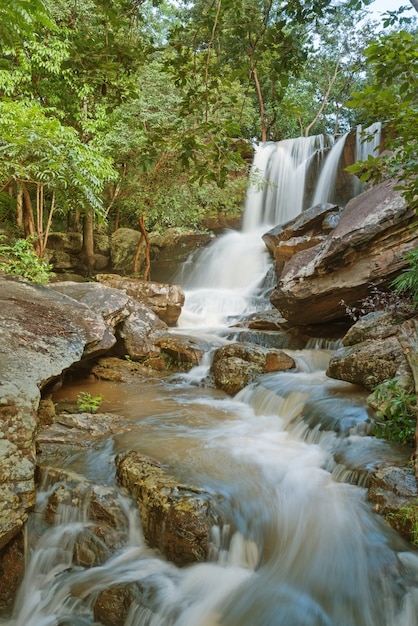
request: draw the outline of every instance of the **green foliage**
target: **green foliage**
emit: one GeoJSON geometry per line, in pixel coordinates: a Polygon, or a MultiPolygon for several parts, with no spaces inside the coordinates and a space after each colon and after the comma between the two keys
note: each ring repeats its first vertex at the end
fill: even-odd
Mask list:
{"type": "Polygon", "coordinates": [[[374,434],[379,437],[393,442],[411,446],[415,445],[416,410],[417,402],[417,398],[416,394],[410,393],[400,385],[398,379],[392,379],[383,382],[376,387],[373,393],[373,405],[380,407],[376,411],[377,420],[374,429],[374,434]]]}
{"type": "Polygon", "coordinates": [[[418,501],[404,506],[397,511],[392,512],[387,515],[391,523],[401,534],[406,535],[414,546],[418,546],[418,501]]]}
{"type": "Polygon", "coordinates": [[[399,182],[397,188],[402,191],[407,202],[413,207],[418,201],[418,143],[416,131],[418,124],[418,91],[417,86],[418,64],[418,30],[403,30],[381,35],[369,45],[365,52],[371,79],[363,90],[352,95],[351,106],[356,108],[372,121],[387,121],[385,127],[385,152],[364,162],[360,162],[348,168],[351,173],[358,174],[362,182],[370,179],[377,183],[385,177],[397,178],[399,182]]]}
{"type": "Polygon", "coordinates": [[[406,254],[405,258],[409,261],[409,267],[397,277],[393,281],[391,284],[398,293],[409,295],[412,299],[414,304],[418,309],[418,248],[415,249],[406,254]]]}
{"type": "Polygon", "coordinates": [[[83,412],[93,413],[92,414],[97,412],[103,399],[102,395],[93,396],[88,392],[80,392],[77,397],[77,405],[79,410],[83,412]]]}
{"type": "Polygon", "coordinates": [[[34,103],[30,104],[10,102],[0,102],[0,180],[21,181],[26,184],[31,183],[44,185],[47,191],[57,194],[61,209],[75,208],[89,210],[93,208],[99,216],[103,211],[102,194],[104,183],[116,176],[111,160],[103,155],[101,151],[90,144],[85,144],[81,141],[73,128],[63,126],[58,119],[50,115],[39,105],[34,103]]]}
{"type": "MultiPolygon", "coordinates": [[[[33,245],[30,239],[18,239],[12,244],[0,244],[0,270],[8,274],[20,276],[34,283],[47,283],[53,275],[52,265],[47,264],[44,260],[39,258],[34,250],[33,245]]],[[[0,241],[6,237],[0,236],[0,241]]]]}

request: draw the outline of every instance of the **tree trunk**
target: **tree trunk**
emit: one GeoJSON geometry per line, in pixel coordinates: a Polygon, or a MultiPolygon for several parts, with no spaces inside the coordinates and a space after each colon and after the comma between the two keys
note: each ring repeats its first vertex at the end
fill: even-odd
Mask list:
{"type": "Polygon", "coordinates": [[[261,141],[266,143],[267,139],[268,129],[266,123],[264,102],[260,84],[258,79],[258,75],[252,59],[250,59],[251,69],[251,74],[254,80],[257,96],[259,107],[260,118],[261,124],[261,141]]]}
{"type": "Polygon", "coordinates": [[[136,253],[134,261],[133,273],[137,274],[139,270],[139,260],[143,242],[145,241],[145,267],[143,277],[144,281],[149,279],[150,265],[150,243],[147,231],[145,225],[145,219],[146,215],[141,215],[139,218],[139,226],[141,234],[136,253]]]}
{"type": "Polygon", "coordinates": [[[23,220],[24,232],[25,238],[32,238],[35,251],[40,257],[39,239],[38,241],[34,217],[33,208],[31,199],[30,194],[27,188],[23,184],[22,188],[23,200],[23,220]]]}
{"type": "Polygon", "coordinates": [[[81,255],[82,260],[86,263],[87,266],[88,276],[91,276],[93,273],[95,265],[94,248],[94,236],[93,226],[94,218],[92,209],[83,216],[83,243],[81,255]]]}
{"type": "Polygon", "coordinates": [[[18,229],[21,230],[23,226],[23,193],[22,186],[18,181],[17,185],[16,198],[16,221],[18,229]]]}
{"type": "Polygon", "coordinates": [[[147,231],[145,225],[145,215],[141,215],[139,219],[139,225],[141,233],[145,241],[145,267],[143,276],[144,280],[149,280],[150,266],[151,262],[150,261],[150,243],[147,231]]]}

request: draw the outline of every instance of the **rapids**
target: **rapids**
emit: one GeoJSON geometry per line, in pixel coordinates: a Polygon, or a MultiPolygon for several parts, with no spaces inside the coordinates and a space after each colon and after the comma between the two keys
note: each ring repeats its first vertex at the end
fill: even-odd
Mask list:
{"type": "MultiPolygon", "coordinates": [[[[62,509],[56,527],[48,527],[41,522],[47,500],[55,485],[46,482],[39,490],[37,504],[27,528],[27,570],[11,617],[1,624],[9,626],[94,626],[93,605],[100,591],[132,581],[140,584],[142,603],[133,603],[122,626],[418,626],[418,559],[414,550],[373,513],[366,497],[367,475],[381,460],[405,461],[405,452],[368,436],[368,412],[363,389],[325,377],[325,370],[335,345],[317,345],[291,353],[297,365],[292,371],[264,375],[232,398],[206,384],[212,352],[190,373],[127,383],[88,381],[70,383],[57,393],[56,399],[75,399],[80,389],[104,396],[101,410],[124,416],[132,423],[132,429],[99,442],[94,449],[82,450],[60,461],[60,467],[77,472],[100,485],[115,486],[114,455],[135,448],[175,469],[180,478],[222,494],[227,524],[213,528],[210,560],[179,569],[145,544],[137,512],[128,496],[120,494],[130,531],[126,545],[100,566],[86,568],[73,564],[73,549],[77,536],[89,525],[88,512],[81,506],[62,509]]],[[[182,280],[186,293],[186,305],[180,321],[180,329],[212,339],[215,346],[227,341],[228,324],[239,315],[268,307],[269,262],[260,240],[261,226],[265,233],[267,221],[260,216],[257,228],[226,234],[182,269],[182,280]]],[[[261,152],[276,150],[277,146],[261,146],[261,152]]],[[[311,142],[314,152],[303,159],[313,159],[318,148],[311,142]]]]}

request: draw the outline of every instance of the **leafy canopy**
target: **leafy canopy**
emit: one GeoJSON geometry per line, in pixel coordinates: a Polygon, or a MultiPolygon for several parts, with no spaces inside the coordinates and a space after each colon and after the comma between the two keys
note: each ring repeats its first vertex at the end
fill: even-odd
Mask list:
{"type": "Polygon", "coordinates": [[[47,115],[46,111],[37,103],[28,104],[4,101],[0,103],[0,180],[7,181],[4,187],[14,181],[19,181],[26,184],[41,184],[49,191],[55,193],[59,199],[62,209],[75,208],[87,210],[92,208],[99,214],[103,212],[103,202],[102,195],[104,183],[114,178],[116,174],[112,167],[112,161],[91,144],[84,144],[73,128],[63,126],[58,119],[47,115]]]}
{"type": "Polygon", "coordinates": [[[353,173],[360,173],[362,182],[371,179],[378,183],[384,176],[397,178],[399,182],[398,187],[403,193],[408,203],[412,206],[418,203],[418,140],[417,136],[418,120],[418,30],[403,30],[381,35],[365,49],[370,76],[369,82],[362,91],[353,94],[351,106],[362,112],[365,118],[372,121],[385,121],[386,130],[385,139],[386,152],[378,156],[370,156],[367,162],[359,163],[347,169],[353,173]]]}

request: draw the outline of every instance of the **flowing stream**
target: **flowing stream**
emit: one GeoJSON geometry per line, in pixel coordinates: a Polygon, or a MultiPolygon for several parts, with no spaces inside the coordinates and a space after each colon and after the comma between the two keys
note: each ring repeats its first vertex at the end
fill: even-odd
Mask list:
{"type": "MultiPolygon", "coordinates": [[[[62,510],[56,526],[45,529],[40,522],[52,485],[47,482],[39,492],[37,506],[27,530],[27,571],[11,618],[2,623],[11,626],[79,626],[95,624],[92,607],[99,592],[112,586],[135,581],[141,585],[143,602],[131,604],[128,616],[119,626],[416,626],[418,622],[418,559],[416,553],[371,510],[366,498],[367,475],[379,462],[405,460],[405,453],[367,435],[369,417],[363,389],[325,377],[326,366],[335,346],[317,343],[303,350],[290,352],[296,363],[295,370],[265,375],[232,398],[204,384],[210,365],[210,353],[188,374],[140,380],[132,384],[92,381],[73,383],[60,391],[60,397],[75,398],[80,389],[104,396],[102,409],[124,416],[133,427],[59,462],[61,466],[104,486],[115,486],[114,454],[135,448],[176,470],[184,480],[222,494],[229,523],[213,529],[210,561],[178,569],[145,544],[135,508],[128,497],[120,495],[130,529],[126,545],[100,566],[85,568],[72,562],[75,539],[89,525],[88,512],[81,506],[62,510]]],[[[180,320],[180,331],[203,336],[217,345],[228,340],[228,324],[239,315],[268,307],[269,261],[259,237],[277,216],[277,194],[273,194],[274,216],[267,205],[252,226],[245,226],[242,233],[228,232],[183,268],[182,280],[186,291],[186,308],[180,320]]],[[[324,147],[311,139],[307,153],[295,148],[300,162],[286,160],[286,166],[301,171],[324,147]]],[[[260,147],[258,156],[267,164],[280,147],[268,144],[260,147]]],[[[265,204],[256,197],[254,205],[257,211],[265,204]]],[[[299,197],[297,211],[301,212],[303,199],[299,197]]]]}

